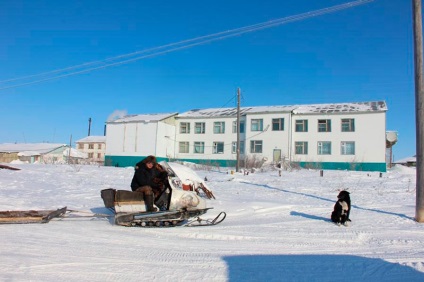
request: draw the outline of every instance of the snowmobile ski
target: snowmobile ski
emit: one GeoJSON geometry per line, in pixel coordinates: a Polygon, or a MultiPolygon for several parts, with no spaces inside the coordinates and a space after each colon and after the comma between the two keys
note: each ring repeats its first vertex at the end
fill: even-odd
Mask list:
{"type": "Polygon", "coordinates": [[[221,212],[213,219],[202,219],[199,217],[193,220],[192,220],[182,226],[189,227],[194,227],[207,226],[211,226],[216,225],[222,222],[226,217],[226,213],[225,212],[221,212]]]}

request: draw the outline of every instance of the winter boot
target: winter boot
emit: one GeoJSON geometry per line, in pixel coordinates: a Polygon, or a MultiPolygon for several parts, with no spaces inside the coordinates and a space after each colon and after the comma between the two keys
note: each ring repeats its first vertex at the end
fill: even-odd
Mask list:
{"type": "Polygon", "coordinates": [[[156,212],[157,210],[157,208],[153,206],[154,199],[154,195],[152,194],[148,195],[146,195],[144,196],[145,200],[146,208],[147,212],[156,212]]]}

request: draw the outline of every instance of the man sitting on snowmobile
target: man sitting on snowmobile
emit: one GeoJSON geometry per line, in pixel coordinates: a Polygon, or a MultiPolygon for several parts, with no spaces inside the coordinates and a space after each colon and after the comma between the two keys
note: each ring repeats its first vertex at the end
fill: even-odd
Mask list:
{"type": "Polygon", "coordinates": [[[162,193],[167,176],[167,172],[157,163],[155,156],[149,156],[144,159],[136,164],[135,168],[135,172],[131,183],[131,187],[132,191],[140,192],[144,194],[143,195],[146,206],[147,212],[154,212],[158,210],[153,206],[155,197],[155,195],[159,195],[162,193]]]}

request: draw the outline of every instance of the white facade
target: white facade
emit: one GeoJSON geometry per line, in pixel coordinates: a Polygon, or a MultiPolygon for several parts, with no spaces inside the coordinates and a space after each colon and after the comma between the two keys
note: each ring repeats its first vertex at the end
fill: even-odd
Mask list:
{"type": "Polygon", "coordinates": [[[106,165],[125,166],[129,166],[133,165],[142,158],[149,155],[153,155],[165,159],[174,155],[174,140],[176,124],[175,123],[175,117],[176,113],[171,113],[167,114],[152,114],[127,116],[113,121],[107,122],[106,127],[106,156],[105,161],[106,165]]]}
{"type": "MultiPolygon", "coordinates": [[[[216,118],[199,119],[195,118],[178,118],[176,134],[175,140],[177,140],[176,145],[175,155],[174,159],[191,159],[208,160],[217,158],[220,159],[235,159],[235,155],[231,153],[231,146],[233,141],[236,141],[236,133],[232,133],[232,123],[236,119],[232,117],[218,117],[216,118]],[[221,128],[225,133],[220,133],[212,134],[215,122],[225,125],[221,128]],[[194,146],[194,142],[204,142],[201,145],[203,144],[204,152],[202,153],[195,152],[194,146]],[[183,124],[190,124],[190,132],[186,133],[182,133],[181,130],[183,124]],[[196,127],[195,129],[196,124],[202,127],[204,126],[205,133],[195,133],[196,127]],[[188,152],[181,151],[181,143],[188,142],[188,152]],[[220,148],[216,148],[214,153],[214,143],[221,143],[223,148],[222,153],[220,148]]],[[[222,146],[217,144],[215,146],[222,146]]]]}
{"type": "MultiPolygon", "coordinates": [[[[387,108],[385,102],[366,102],[362,103],[327,104],[290,106],[250,107],[242,108],[240,112],[241,131],[240,138],[242,150],[240,160],[244,162],[253,159],[265,162],[277,162],[282,160],[316,168],[372,170],[385,171],[386,127],[386,114],[387,108]]],[[[160,114],[157,119],[152,119],[152,115],[142,115],[130,117],[107,124],[107,154],[115,161],[121,157],[156,155],[160,159],[174,159],[199,163],[216,163],[222,166],[234,166],[236,161],[236,148],[237,134],[235,128],[237,113],[235,108],[211,109],[193,110],[180,114],[160,114]]]]}
{"type": "Polygon", "coordinates": [[[287,107],[284,113],[279,109],[274,112],[269,112],[260,111],[246,114],[246,135],[245,154],[246,156],[253,155],[257,159],[261,159],[265,161],[270,161],[277,162],[283,158],[287,158],[290,154],[290,123],[291,115],[290,113],[291,107],[287,107]],[[282,120],[281,127],[283,128],[273,129],[273,120],[282,120]],[[262,152],[260,153],[256,152],[255,146],[262,143],[262,152]],[[261,121],[262,119],[262,129],[254,130],[257,123],[261,121]]]}
{"type": "Polygon", "coordinates": [[[385,115],[378,113],[358,113],[356,114],[308,115],[299,115],[293,116],[292,127],[295,127],[296,120],[308,119],[308,132],[293,132],[293,140],[292,145],[295,146],[296,142],[305,141],[309,142],[308,155],[295,154],[295,148],[292,147],[292,153],[291,160],[307,162],[311,161],[326,162],[346,162],[350,163],[363,162],[382,162],[385,158],[385,115]],[[343,155],[341,152],[341,146],[342,142],[354,142],[355,146],[355,155],[343,155]],[[354,120],[355,128],[354,132],[342,132],[341,123],[341,119],[350,119],[354,120]],[[323,141],[331,143],[331,154],[323,155],[318,155],[318,143],[323,141]],[[331,132],[318,132],[318,120],[331,120],[331,132]]]}
{"type": "Polygon", "coordinates": [[[99,163],[104,163],[105,158],[106,144],[106,136],[87,136],[87,137],[80,139],[76,141],[76,149],[86,155],[85,159],[90,162],[99,163]]]}

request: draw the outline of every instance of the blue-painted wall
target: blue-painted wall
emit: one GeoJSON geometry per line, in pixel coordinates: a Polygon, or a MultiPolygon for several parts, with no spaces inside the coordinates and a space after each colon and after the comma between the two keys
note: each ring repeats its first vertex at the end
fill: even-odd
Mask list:
{"type": "MultiPolygon", "coordinates": [[[[142,160],[148,156],[117,156],[105,155],[105,166],[113,166],[122,167],[135,166],[136,163],[142,160]]],[[[193,162],[191,163],[214,165],[222,167],[236,167],[236,160],[217,160],[209,159],[211,160],[193,159],[179,159],[176,161],[193,162]]],[[[171,161],[166,158],[157,157],[158,162],[165,160],[166,161],[171,161]]]]}
{"type": "Polygon", "coordinates": [[[365,171],[373,171],[386,172],[386,163],[353,163],[333,162],[301,162],[297,163],[294,163],[304,168],[320,169],[329,170],[344,170],[365,171]]]}
{"type": "MultiPolygon", "coordinates": [[[[293,165],[298,165],[304,168],[318,169],[333,170],[344,170],[367,171],[373,171],[386,172],[386,163],[353,163],[331,162],[294,162],[293,165]]],[[[130,166],[132,167],[147,156],[117,156],[105,155],[105,165],[108,166],[126,167],[130,166]]],[[[216,160],[212,159],[208,160],[194,159],[178,159],[178,161],[193,162],[191,163],[213,165],[223,167],[236,167],[236,160],[216,160]]],[[[169,161],[167,158],[162,158],[158,157],[157,160],[162,162],[162,160],[169,161]]]]}

